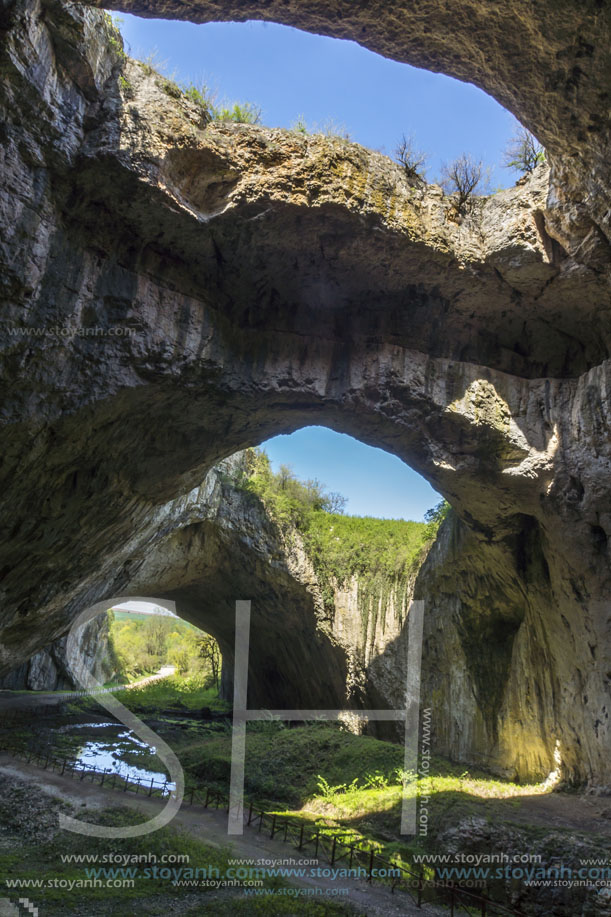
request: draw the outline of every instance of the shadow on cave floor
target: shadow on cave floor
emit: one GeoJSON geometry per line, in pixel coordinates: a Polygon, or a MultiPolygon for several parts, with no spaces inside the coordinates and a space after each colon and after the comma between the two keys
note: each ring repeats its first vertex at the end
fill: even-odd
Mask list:
{"type": "MultiPolygon", "coordinates": [[[[272,721],[248,724],[245,781],[246,794],[270,810],[289,811],[307,820],[323,819],[331,824],[340,824],[377,839],[390,848],[405,848],[405,839],[399,835],[403,746],[364,735],[356,735],[332,724],[320,723],[292,726],[272,721]]],[[[516,784],[480,770],[433,756],[429,779],[420,781],[421,800],[428,794],[428,838],[415,846],[425,849],[454,825],[466,820],[482,820],[487,824],[511,826],[535,841],[549,832],[570,833],[589,838],[600,836],[611,852],[609,833],[611,806],[609,799],[571,791],[551,791],[543,784],[516,784]]],[[[203,735],[194,729],[180,731],[170,724],[172,744],[190,780],[228,791],[231,760],[231,729],[228,721],[203,735]]],[[[163,732],[163,720],[156,720],[156,728],[163,732]]]]}
{"type": "MultiPolygon", "coordinates": [[[[406,837],[400,835],[402,788],[400,784],[403,747],[368,736],[357,736],[333,725],[318,723],[292,727],[272,722],[251,724],[247,739],[245,781],[246,794],[271,812],[290,813],[290,819],[334,830],[344,828],[353,841],[374,839],[382,856],[399,859],[431,873],[440,854],[497,856],[491,863],[517,863],[511,876],[489,874],[483,885],[490,898],[520,907],[526,914],[549,915],[550,888],[529,884],[524,869],[580,869],[587,857],[610,862],[611,850],[609,799],[569,791],[548,790],[545,784],[517,785],[475,768],[465,771],[466,766],[435,757],[431,758],[430,779],[420,781],[419,817],[426,807],[427,836],[406,837]]],[[[223,734],[187,740],[174,746],[187,774],[198,782],[207,782],[227,790],[229,777],[231,736],[229,729],[223,734]]],[[[601,904],[598,888],[568,887],[555,890],[555,915],[571,917],[576,913],[600,913],[587,909],[601,904]]]]}

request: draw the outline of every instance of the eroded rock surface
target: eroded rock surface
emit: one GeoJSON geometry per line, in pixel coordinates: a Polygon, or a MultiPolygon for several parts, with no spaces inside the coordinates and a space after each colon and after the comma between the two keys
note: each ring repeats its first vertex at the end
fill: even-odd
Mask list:
{"type": "Polygon", "coordinates": [[[50,647],[40,650],[12,671],[0,678],[0,689],[17,690],[49,691],[80,688],[76,673],[83,668],[99,681],[104,682],[113,674],[108,642],[108,622],[104,616],[99,616],[78,629],[75,643],[72,648],[68,648],[68,637],[63,637],[53,643],[50,647]]]}
{"type": "Polygon", "coordinates": [[[552,189],[548,203],[550,233],[574,256],[605,272],[609,264],[611,229],[608,165],[611,149],[609,90],[611,82],[611,10],[602,0],[508,0],[500,5],[496,0],[459,0],[450,4],[434,0],[395,0],[382,6],[374,0],[356,3],[348,0],[192,0],[113,0],[109,6],[145,16],[199,22],[258,19],[277,22],[338,38],[351,39],[385,56],[471,82],[488,92],[532,130],[548,150],[553,166],[552,189]]]}
{"type": "MultiPolygon", "coordinates": [[[[573,775],[586,781],[609,782],[609,533],[611,529],[609,414],[611,321],[602,256],[601,122],[581,138],[600,84],[601,44],[585,55],[572,116],[561,124],[567,96],[546,50],[527,79],[518,61],[513,77],[490,45],[491,65],[519,113],[547,110],[549,127],[537,132],[552,154],[554,182],[550,199],[544,167],[519,187],[479,202],[467,219],[457,222],[438,188],[408,185],[397,165],[352,143],[242,125],[219,125],[146,67],[124,61],[101,13],[70,4],[17,1],[0,15],[3,184],[0,200],[3,423],[0,671],[6,671],[64,634],[71,619],[89,604],[132,590],[145,560],[190,511],[192,490],[217,460],[275,434],[313,423],[324,423],[401,456],[449,498],[462,521],[451,573],[432,577],[430,588],[441,634],[436,644],[465,652],[461,718],[445,718],[439,732],[464,748],[495,748],[496,762],[523,772],[549,761],[557,741],[573,775]],[[550,75],[544,103],[533,96],[541,72],[550,75]],[[490,633],[501,646],[490,657],[490,633]],[[491,677],[494,687],[479,713],[491,677]]],[[[605,32],[604,12],[567,3],[565,46],[577,55],[576,38],[594,24],[605,32]]],[[[543,35],[553,27],[549,4],[530,5],[524,28],[538,15],[543,35]]],[[[488,20],[493,4],[477,4],[488,20]]]]}

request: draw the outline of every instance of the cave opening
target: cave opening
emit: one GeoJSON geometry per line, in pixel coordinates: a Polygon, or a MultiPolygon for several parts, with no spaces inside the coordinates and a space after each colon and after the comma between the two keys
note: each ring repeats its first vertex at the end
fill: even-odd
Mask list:
{"type": "MultiPolygon", "coordinates": [[[[202,673],[204,655],[216,695],[225,703],[233,700],[234,602],[242,598],[253,601],[252,657],[249,669],[249,705],[262,708],[384,708],[401,702],[406,678],[406,627],[415,576],[424,559],[443,514],[429,518],[433,506],[439,511],[441,497],[424,478],[394,455],[327,427],[304,426],[290,434],[281,434],[219,463],[190,497],[198,505],[195,514],[179,516],[176,527],[156,534],[156,542],[130,562],[130,582],[123,585],[128,605],[111,597],[95,606],[104,618],[111,606],[109,633],[102,634],[97,618],[83,625],[92,632],[78,642],[78,650],[96,672],[109,663],[116,669],[104,679],[140,680],[160,674],[163,667],[174,666],[179,675],[202,673]],[[383,668],[386,649],[397,663],[391,692],[374,670],[383,668]],[[183,622],[197,634],[198,664],[193,664],[194,634],[172,633],[171,622],[183,622]],[[138,596],[158,596],[156,606],[138,596]],[[147,625],[154,620],[160,623],[153,635],[147,625]],[[89,643],[98,647],[98,658],[93,659],[89,643]],[[163,657],[151,644],[163,643],[163,657]]],[[[59,684],[32,677],[32,659],[21,666],[19,685],[14,671],[5,678],[4,687],[55,690],[59,684]]],[[[33,656],[39,669],[42,656],[55,657],[64,650],[65,637],[33,656]]],[[[374,731],[395,738],[395,729],[372,726],[374,731]]]]}
{"type": "MultiPolygon", "coordinates": [[[[511,189],[482,197],[467,215],[440,188],[412,179],[392,159],[330,133],[307,133],[324,113],[319,99],[306,113],[287,77],[292,131],[247,126],[261,100],[255,84],[227,88],[229,120],[213,116],[190,72],[176,77],[128,60],[105,14],[75,3],[17,0],[3,13],[2,136],[8,150],[1,264],[8,304],[7,443],[2,499],[11,532],[3,548],[1,671],[61,634],[81,609],[112,596],[157,596],[215,632],[227,666],[222,690],[230,700],[235,596],[253,597],[250,707],[393,707],[405,652],[406,599],[425,602],[421,726],[442,765],[447,802],[496,789],[463,767],[526,782],[502,786],[501,794],[542,796],[553,780],[601,788],[609,783],[608,613],[609,609],[608,367],[608,192],[605,124],[600,114],[605,19],[568,0],[559,18],[553,3],[349,3],[219,0],[163,1],[166,15],[213,18],[259,14],[331,36],[356,39],[385,55],[476,81],[537,133],[550,157],[511,189]],[[389,450],[411,464],[453,503],[423,563],[401,579],[377,521],[358,533],[336,499],[254,459],[254,471],[222,457],[315,421],[389,450]],[[311,515],[308,502],[327,502],[327,516],[311,515]],[[297,517],[307,522],[297,537],[289,526],[297,517]]],[[[370,830],[343,805],[369,789],[384,791],[388,811],[407,778],[398,746],[315,724],[307,739],[275,726],[273,747],[262,741],[248,774],[254,798],[336,815],[346,824],[370,830]],[[276,755],[291,763],[280,781],[276,755]]],[[[404,89],[393,73],[351,93],[372,135],[366,146],[395,146],[420,98],[404,89]],[[382,139],[376,117],[383,108],[392,114],[393,139],[382,139]],[[381,87],[386,79],[403,95],[401,106],[381,87]]],[[[480,849],[515,844],[491,831],[509,812],[499,799],[482,809],[482,832],[474,836],[471,808],[435,840],[445,846],[458,836],[480,849]]],[[[192,748],[189,717],[169,716],[163,727],[180,741],[193,777],[226,778],[228,732],[204,764],[192,748]]],[[[428,98],[430,122],[457,145],[467,122],[455,130],[428,98]]],[[[567,793],[544,800],[556,826],[575,801],[567,793]]],[[[603,823],[589,820],[574,863],[603,823]]],[[[137,1],[142,12],[156,14],[156,0],[137,1]]],[[[300,63],[307,81],[319,75],[315,65],[300,63]]],[[[269,56],[277,85],[286,70],[269,56]]],[[[442,146],[416,137],[433,157],[442,146]]],[[[549,854],[531,833],[529,849],[549,854]]]]}
{"type": "Polygon", "coordinates": [[[385,57],[352,40],[313,33],[280,23],[258,20],[201,23],[143,17],[126,12],[115,18],[129,56],[160,72],[166,78],[228,117],[234,110],[248,121],[250,116],[266,127],[290,129],[302,134],[319,133],[351,140],[395,159],[403,136],[409,140],[421,160],[417,170],[431,182],[439,179],[443,166],[466,152],[485,165],[487,187],[497,190],[511,185],[516,177],[506,167],[508,145],[518,126],[515,119],[499,102],[472,83],[385,57]]]}

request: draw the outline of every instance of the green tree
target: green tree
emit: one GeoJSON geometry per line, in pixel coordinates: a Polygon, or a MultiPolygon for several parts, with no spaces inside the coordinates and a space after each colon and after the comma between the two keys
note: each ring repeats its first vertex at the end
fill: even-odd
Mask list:
{"type": "Polygon", "coordinates": [[[289,466],[282,465],[278,472],[274,473],[268,457],[264,451],[252,449],[247,453],[247,471],[241,485],[256,494],[268,508],[274,519],[281,525],[293,525],[303,529],[311,513],[319,511],[338,513],[342,513],[345,507],[346,499],[336,492],[327,492],[322,484],[316,479],[300,481],[289,466]]]}
{"type": "Polygon", "coordinates": [[[222,659],[219,645],[215,638],[210,635],[206,634],[198,639],[199,656],[209,665],[212,678],[215,687],[218,688],[220,680],[221,665],[222,659]]]}
{"type": "Polygon", "coordinates": [[[167,650],[167,638],[173,626],[173,622],[172,618],[153,615],[150,615],[144,624],[142,636],[145,650],[148,655],[159,658],[161,665],[165,661],[167,650]]]}
{"type": "Polygon", "coordinates": [[[449,503],[444,499],[437,504],[432,508],[425,512],[424,519],[427,524],[427,536],[432,537],[436,534],[439,527],[448,514],[451,508],[449,503]]]}

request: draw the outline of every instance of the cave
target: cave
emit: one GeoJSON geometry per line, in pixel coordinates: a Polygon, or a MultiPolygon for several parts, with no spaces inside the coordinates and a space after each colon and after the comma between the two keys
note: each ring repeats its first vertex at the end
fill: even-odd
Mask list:
{"type": "Polygon", "coordinates": [[[82,609],[118,595],[154,595],[172,600],[194,624],[203,593],[214,593],[219,619],[205,627],[231,652],[230,602],[251,597],[263,614],[291,602],[296,617],[260,621],[286,666],[281,673],[266,662],[269,645],[255,647],[262,666],[253,704],[318,706],[323,695],[343,698],[346,661],[312,629],[311,595],[280,566],[275,585],[248,543],[222,526],[223,505],[212,505],[216,463],[255,443],[315,422],[388,450],[422,474],[453,506],[455,515],[432,550],[413,593],[430,601],[429,687],[443,713],[436,741],[463,761],[485,759],[501,771],[526,775],[550,770],[559,746],[566,779],[599,787],[611,783],[608,713],[610,573],[606,533],[611,527],[609,420],[610,368],[608,125],[601,116],[609,14],[596,3],[565,3],[560,28],[555,3],[493,3],[396,3],[382,15],[375,3],[137,2],[110,4],[143,15],[210,20],[260,17],[359,41],[380,53],[475,82],[513,111],[546,145],[549,162],[515,188],[483,200],[476,220],[448,220],[448,204],[437,188],[409,182],[387,157],[341,141],[240,125],[213,124],[187,99],[176,99],[156,74],[124,58],[109,41],[102,11],[52,0],[17,0],[1,12],[3,159],[1,278],[4,324],[0,675],[63,636],[82,609]],[[314,685],[303,645],[314,646],[323,681],[314,685]],[[239,556],[238,572],[225,559],[239,556]]]}

